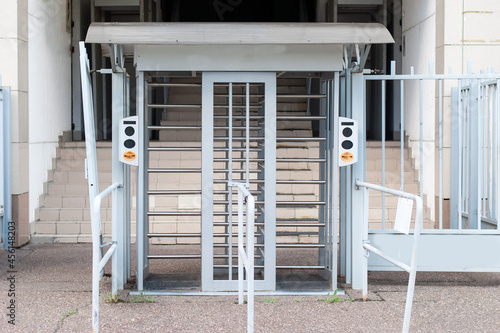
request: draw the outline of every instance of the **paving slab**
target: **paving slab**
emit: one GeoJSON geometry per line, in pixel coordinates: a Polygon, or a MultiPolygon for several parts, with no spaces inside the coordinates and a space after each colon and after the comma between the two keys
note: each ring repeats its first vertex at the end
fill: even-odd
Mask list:
{"type": "MultiPolygon", "coordinates": [[[[8,324],[7,307],[11,298],[7,296],[10,285],[6,251],[0,250],[0,298],[3,311],[0,321],[0,332],[91,332],[91,244],[39,244],[16,249],[15,276],[16,325],[8,324]]],[[[326,297],[310,296],[257,296],[255,307],[255,332],[400,332],[402,327],[406,294],[407,274],[403,272],[369,272],[369,301],[361,301],[361,292],[345,287],[345,294],[339,297],[341,301],[329,303],[318,299],[326,297]]],[[[101,332],[246,332],[246,306],[236,304],[236,296],[187,296],[183,295],[146,297],[130,295],[133,285],[121,292],[117,303],[108,303],[111,286],[108,267],[101,283],[100,324],[101,332]]],[[[411,326],[411,332],[500,332],[500,273],[448,273],[418,272],[411,326]]],[[[191,270],[193,265],[179,265],[176,273],[182,273],[183,268],[191,270]]]]}

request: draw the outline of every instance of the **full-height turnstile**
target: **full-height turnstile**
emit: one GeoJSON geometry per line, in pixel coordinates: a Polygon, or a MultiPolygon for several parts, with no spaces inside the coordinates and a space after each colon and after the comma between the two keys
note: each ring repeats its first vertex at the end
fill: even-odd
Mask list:
{"type": "Polygon", "coordinates": [[[138,261],[139,265],[138,290],[178,290],[186,287],[206,291],[223,291],[236,290],[237,253],[236,248],[236,193],[229,184],[243,181],[256,198],[256,233],[255,273],[257,290],[322,291],[336,289],[336,198],[335,165],[333,159],[335,116],[338,112],[338,74],[317,76],[317,91],[312,93],[305,88],[307,80],[300,73],[279,78],[276,72],[203,72],[197,78],[187,77],[182,73],[170,73],[171,77],[163,77],[155,73],[144,73],[138,86],[143,88],[144,103],[138,108],[143,130],[143,153],[139,154],[143,173],[139,172],[137,208],[144,220],[138,219],[138,261]],[[179,283],[179,275],[171,277],[158,261],[197,261],[200,270],[179,283]],[[186,239],[202,246],[176,245],[177,249],[149,250],[149,243],[167,244],[186,243],[186,239]],[[310,100],[316,100],[315,107],[308,107],[310,100]],[[157,112],[162,120],[156,125],[157,112]]]}
{"type": "Polygon", "coordinates": [[[158,262],[182,258],[200,263],[201,286],[198,290],[236,290],[231,281],[234,267],[231,228],[234,198],[228,185],[230,180],[247,181],[257,197],[256,226],[256,275],[258,289],[273,290],[280,282],[303,279],[293,272],[321,271],[331,283],[329,289],[336,288],[337,266],[337,225],[338,171],[333,156],[335,119],[338,115],[338,73],[351,64],[346,60],[354,54],[361,68],[366,60],[370,44],[394,42],[386,28],[379,24],[229,23],[139,23],[92,23],[85,42],[102,44],[105,51],[123,47],[123,56],[133,55],[137,81],[136,98],[140,138],[137,174],[137,287],[139,291],[146,291],[144,283],[154,258],[158,262]],[[279,92],[269,92],[275,80],[319,78],[324,89],[313,97],[279,92]],[[200,78],[211,81],[189,83],[210,93],[190,103],[177,103],[171,100],[169,90],[180,83],[172,78],[179,76],[200,78]],[[181,239],[202,245],[199,252],[152,253],[148,244],[170,238],[181,239]],[[321,100],[320,112],[280,108],[288,99],[305,98],[299,105],[308,105],[311,99],[321,100]],[[198,124],[169,123],[169,113],[175,109],[199,114],[198,124]],[[305,120],[317,127],[312,133],[287,127],[287,123],[305,120]],[[176,130],[179,136],[175,144],[165,144],[160,132],[176,130]],[[181,155],[196,152],[204,157],[199,161],[182,162],[181,155]],[[177,188],[163,188],[161,179],[178,177],[177,188]],[[310,193],[295,194],[296,187],[310,186],[310,193]],[[286,263],[280,254],[289,251],[294,259],[286,263]],[[199,133],[183,141],[180,137],[191,131],[199,133]],[[208,95],[214,101],[208,112],[206,99],[208,95]],[[291,154],[302,149],[306,153],[303,157],[291,154]],[[304,255],[295,255],[298,250],[311,251],[304,255]],[[158,158],[159,154],[168,154],[165,160],[158,158]],[[300,264],[300,257],[312,260],[300,264]],[[183,231],[186,221],[191,227],[183,231]],[[191,195],[188,201],[180,198],[191,195]],[[214,147],[209,152],[204,146],[214,147]],[[275,105],[267,105],[276,99],[275,105]]]}
{"type": "Polygon", "coordinates": [[[275,171],[276,153],[276,73],[203,73],[202,88],[202,252],[202,289],[209,291],[236,290],[237,248],[236,238],[237,194],[230,185],[233,181],[244,182],[251,193],[257,198],[256,209],[256,288],[260,290],[275,290],[275,221],[276,193],[275,189],[276,175],[275,171]]]}

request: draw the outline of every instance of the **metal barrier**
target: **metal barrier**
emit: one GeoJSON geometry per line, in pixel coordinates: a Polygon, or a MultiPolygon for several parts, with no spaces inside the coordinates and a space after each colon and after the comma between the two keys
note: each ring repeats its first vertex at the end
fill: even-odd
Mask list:
{"type": "MultiPolygon", "coordinates": [[[[403,327],[403,332],[408,332],[409,330],[414,292],[417,263],[416,265],[418,241],[423,225],[423,203],[421,198],[416,195],[379,186],[357,180],[356,187],[364,187],[364,209],[363,248],[379,256],[404,270],[410,274],[409,278],[403,327]],[[413,235],[413,245],[410,266],[385,254],[375,247],[369,244],[368,235],[368,219],[369,197],[369,189],[371,189],[396,196],[407,198],[416,202],[416,206],[415,227],[413,235]]],[[[363,288],[363,298],[367,298],[368,282],[368,252],[364,257],[363,288]]]]}
{"type": "Polygon", "coordinates": [[[9,247],[8,234],[9,224],[12,220],[11,187],[11,125],[10,116],[11,118],[10,100],[10,87],[1,87],[1,75],[0,78],[0,129],[2,133],[0,136],[0,184],[2,189],[0,191],[0,248],[8,249],[9,247]]]}
{"type": "Polygon", "coordinates": [[[500,160],[500,121],[498,112],[500,101],[499,77],[461,80],[460,85],[452,90],[452,125],[459,130],[452,133],[452,142],[454,163],[452,163],[452,191],[453,201],[452,214],[454,223],[453,227],[459,229],[500,229],[499,217],[500,201],[498,182],[500,178],[500,169],[498,164],[500,160]]]}
{"type": "Polygon", "coordinates": [[[229,187],[238,187],[238,304],[244,304],[244,269],[245,269],[247,280],[247,332],[253,332],[254,328],[254,235],[255,199],[248,190],[245,183],[230,182],[229,187]],[[246,251],[244,247],[244,227],[243,223],[244,219],[244,201],[246,205],[246,251]]]}
{"type": "MultiPolygon", "coordinates": [[[[80,58],[82,89],[86,146],[86,155],[85,176],[88,179],[91,217],[92,237],[92,242],[93,248],[92,257],[92,324],[93,332],[99,332],[99,281],[101,277],[101,273],[109,259],[113,257],[114,267],[117,263],[118,242],[116,240],[103,244],[102,239],[101,200],[117,189],[123,187],[122,182],[115,182],[103,191],[99,193],[99,187],[97,163],[96,141],[92,92],[89,63],[86,51],[82,41],[80,44],[80,58]],[[104,255],[103,248],[110,246],[104,255]]],[[[112,295],[116,296],[117,291],[118,277],[113,269],[112,280],[112,295]]],[[[113,211],[123,209],[123,202],[118,200],[117,204],[113,203],[113,211]]],[[[112,229],[113,240],[117,234],[117,226],[113,222],[112,229]]]]}
{"type": "MultiPolygon", "coordinates": [[[[393,60],[389,75],[364,75],[365,82],[374,81],[380,84],[382,119],[381,125],[382,153],[381,157],[382,171],[381,185],[385,186],[390,182],[394,183],[394,179],[388,180],[386,174],[386,85],[390,81],[394,88],[394,94],[400,100],[395,105],[395,117],[399,112],[400,124],[400,189],[405,190],[405,166],[408,162],[405,158],[405,148],[411,148],[416,159],[419,183],[419,195],[425,201],[427,207],[433,207],[433,199],[437,197],[435,226],[432,230],[463,229],[480,230],[483,223],[483,229],[500,229],[497,223],[500,200],[498,192],[498,181],[500,174],[498,166],[500,141],[498,133],[499,123],[498,111],[500,100],[500,91],[497,87],[500,80],[500,75],[491,68],[478,74],[471,73],[472,63],[468,63],[468,74],[450,74],[434,74],[434,63],[429,63],[429,74],[415,74],[412,66],[410,74],[396,74],[396,64],[393,60]],[[435,89],[436,105],[435,138],[425,133],[425,127],[432,126],[434,121],[424,114],[429,93],[433,94],[435,89]],[[450,85],[452,92],[452,117],[451,131],[446,128],[447,99],[450,93],[450,85]],[[451,206],[449,227],[443,202],[449,196],[451,206]],[[412,115],[407,109],[414,105],[418,105],[418,110],[412,115]],[[451,184],[450,195],[445,195],[447,182],[451,184]],[[443,170],[449,162],[451,166],[451,173],[443,170]],[[404,132],[409,142],[405,143],[404,132]]],[[[384,194],[382,200],[382,229],[389,229],[385,222],[386,203],[384,194]]]]}

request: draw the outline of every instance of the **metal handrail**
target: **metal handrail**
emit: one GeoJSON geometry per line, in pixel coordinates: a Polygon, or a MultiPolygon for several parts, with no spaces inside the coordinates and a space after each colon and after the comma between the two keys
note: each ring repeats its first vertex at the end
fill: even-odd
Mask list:
{"type": "Polygon", "coordinates": [[[111,185],[101,192],[94,198],[91,218],[93,255],[92,260],[92,318],[93,328],[97,333],[99,329],[99,281],[101,272],[108,261],[114,253],[117,247],[116,242],[112,242],[110,247],[101,259],[101,232],[102,228],[101,209],[102,199],[123,185],[118,182],[111,185]]]}
{"type": "MultiPolygon", "coordinates": [[[[364,196],[364,235],[363,248],[379,256],[406,271],[410,274],[409,277],[404,319],[402,332],[409,332],[410,323],[416,276],[416,263],[418,242],[421,231],[423,227],[423,202],[420,196],[413,194],[384,187],[364,182],[356,179],[356,187],[365,187],[364,196]],[[413,236],[413,247],[411,257],[410,265],[406,264],[388,256],[378,249],[368,243],[368,225],[369,189],[370,189],[400,197],[410,199],[416,202],[416,207],[415,226],[413,236]]],[[[363,273],[363,298],[366,298],[368,286],[368,264],[367,255],[365,255],[365,269],[363,273]]]]}
{"type": "Polygon", "coordinates": [[[245,268],[247,279],[247,332],[253,332],[254,326],[254,239],[254,234],[255,200],[253,196],[248,190],[245,183],[230,182],[229,186],[234,187],[238,187],[238,304],[244,304],[244,270],[245,268]],[[243,203],[246,202],[246,249],[245,251],[243,238],[244,230],[243,221],[244,217],[244,213],[243,203]]]}

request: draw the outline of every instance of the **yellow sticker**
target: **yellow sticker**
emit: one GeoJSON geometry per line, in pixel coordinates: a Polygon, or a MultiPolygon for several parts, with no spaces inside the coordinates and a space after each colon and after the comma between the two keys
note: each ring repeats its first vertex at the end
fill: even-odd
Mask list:
{"type": "Polygon", "coordinates": [[[123,154],[123,156],[124,160],[128,161],[132,161],[135,160],[136,156],[137,155],[133,152],[129,151],[123,154]]]}
{"type": "Polygon", "coordinates": [[[348,152],[344,152],[346,153],[341,154],[341,159],[345,162],[349,162],[353,160],[354,158],[353,154],[348,152]]]}

